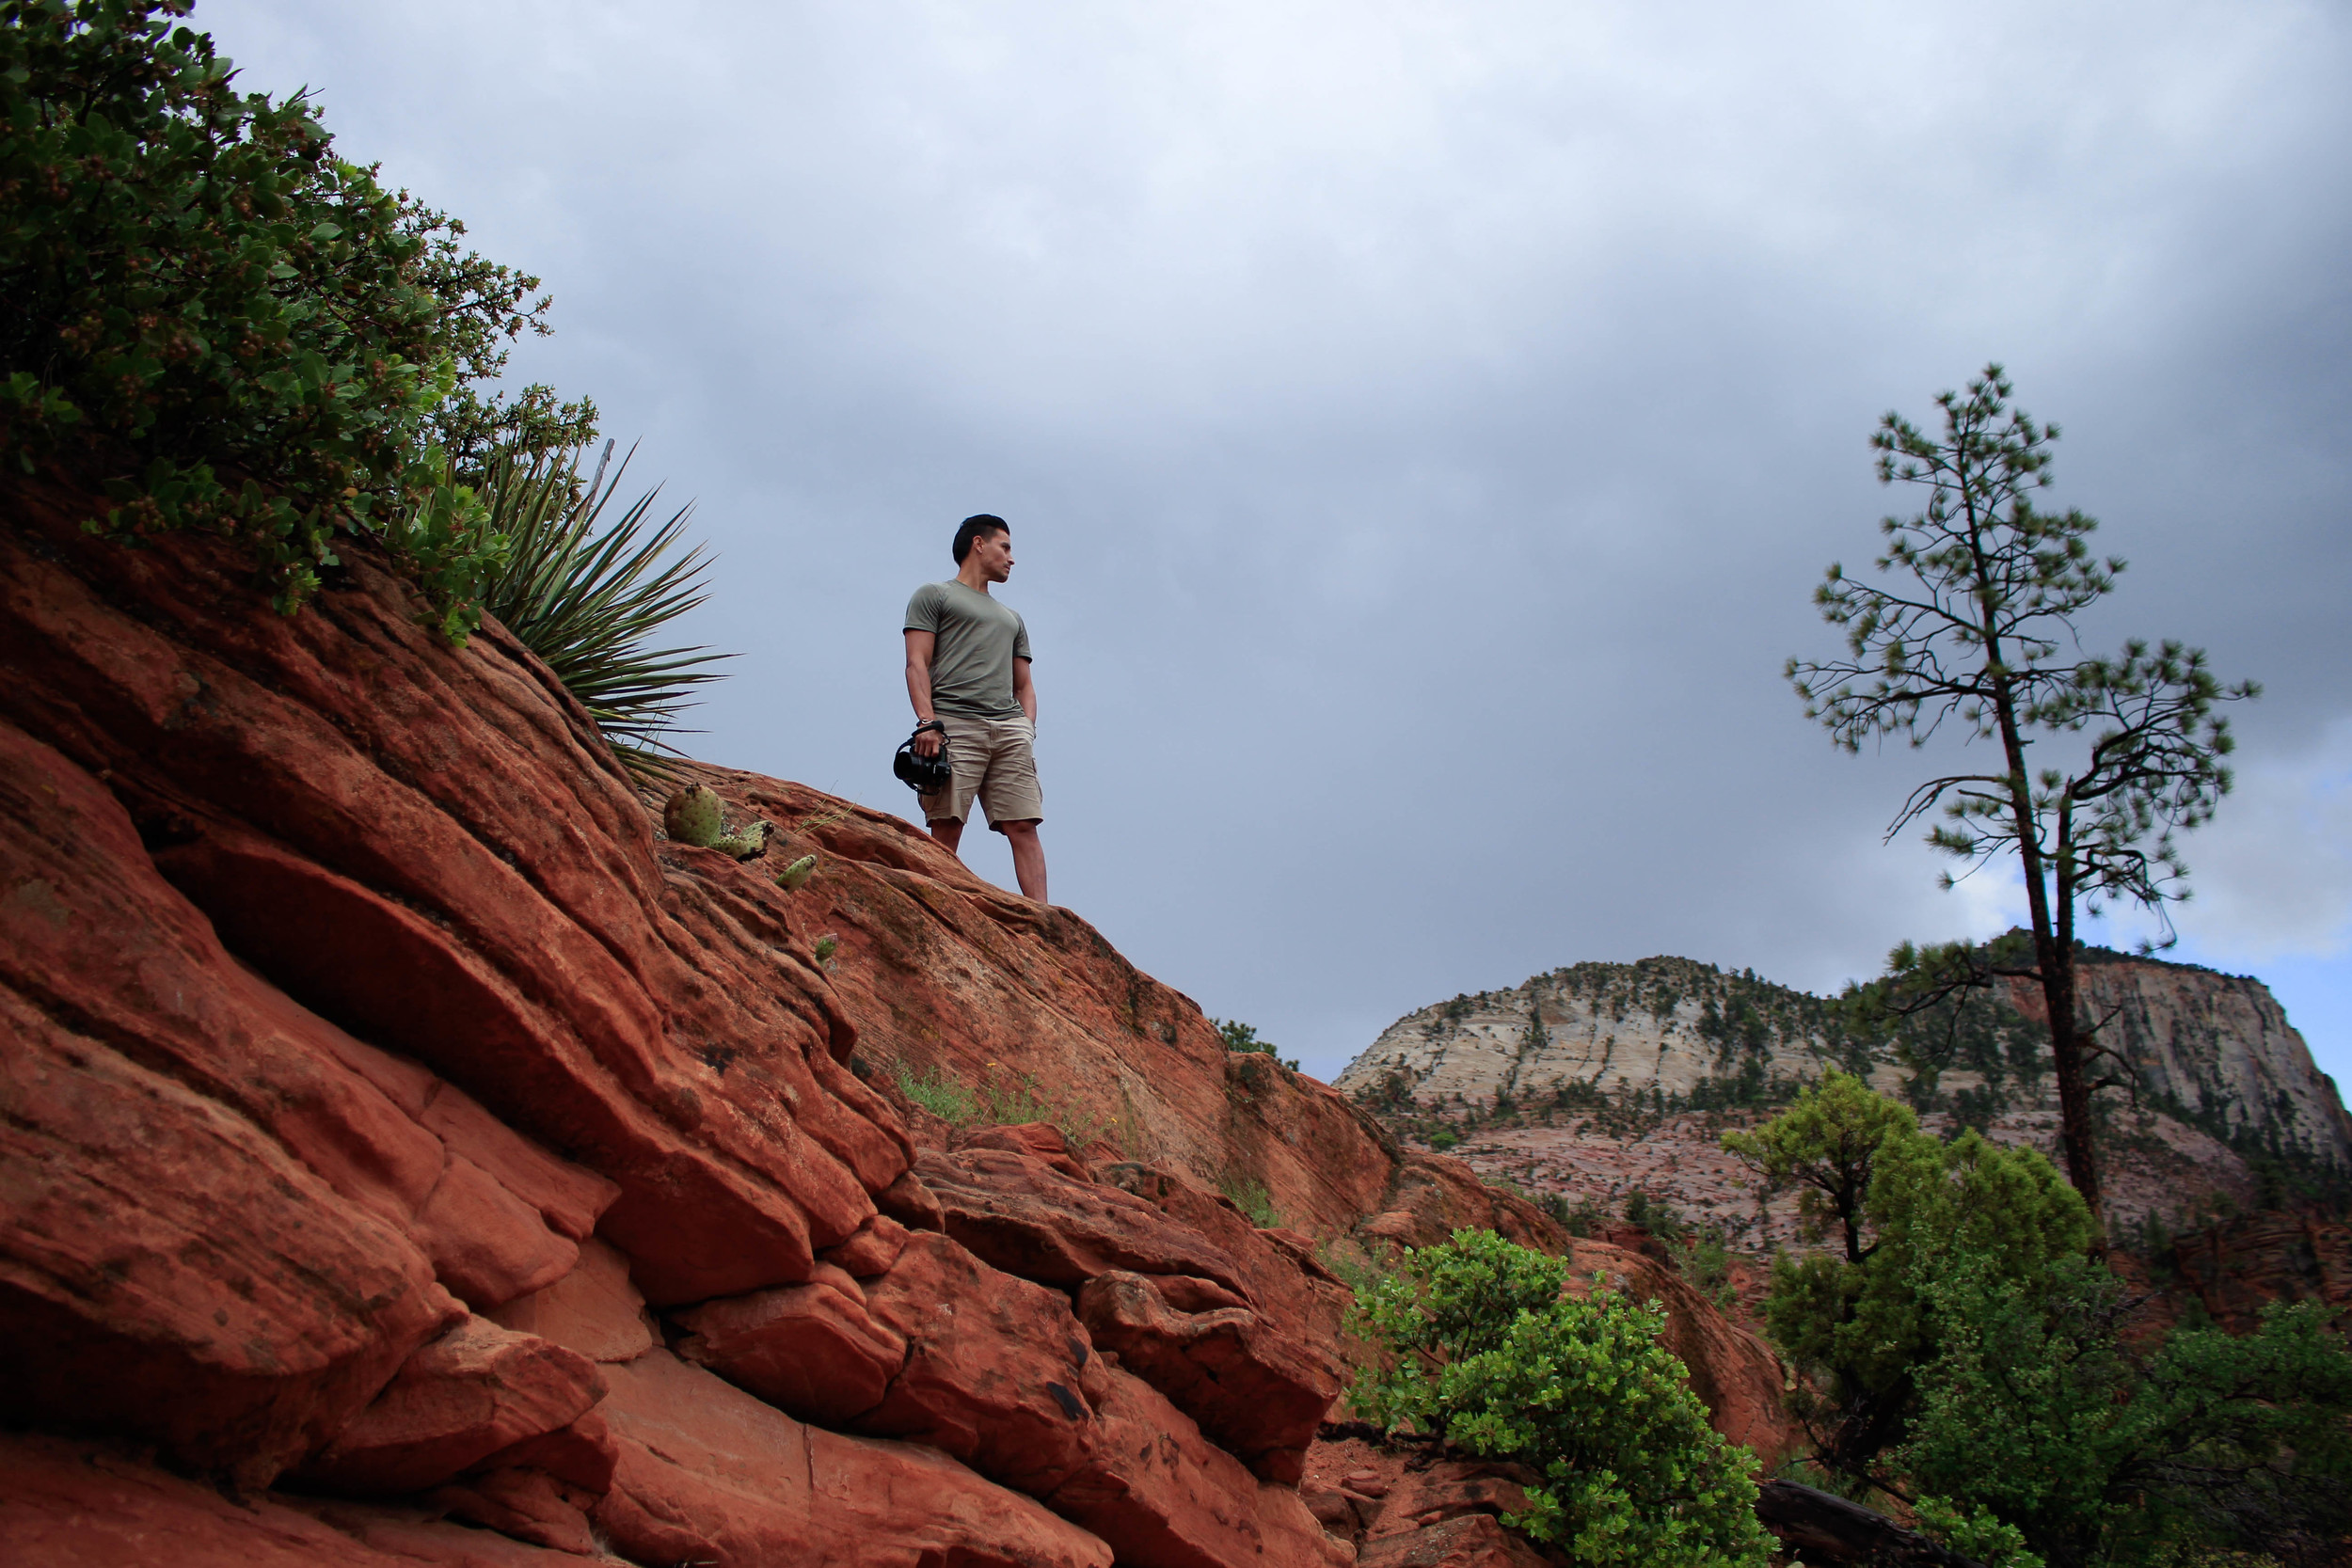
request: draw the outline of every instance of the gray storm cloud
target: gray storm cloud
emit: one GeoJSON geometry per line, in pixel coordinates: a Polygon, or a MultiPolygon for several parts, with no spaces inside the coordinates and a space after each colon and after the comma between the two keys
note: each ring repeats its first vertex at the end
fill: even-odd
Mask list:
{"type": "MultiPolygon", "coordinates": [[[[1675,952],[1821,989],[1870,969],[1896,939],[1991,930],[2012,917],[2000,883],[1938,894],[1929,852],[1879,835],[1919,765],[1908,755],[1836,756],[1779,680],[1784,657],[1832,647],[1807,599],[1824,563],[1865,562],[1892,497],[1871,483],[1865,436],[1889,405],[1915,415],[1989,357],[2010,365],[2026,406],[2064,425],[2055,495],[2103,518],[2101,543],[2135,563],[2086,634],[2184,636],[2269,692],[2239,718],[2248,786],[2191,858],[2206,895],[2179,915],[2186,953],[2272,975],[2324,1057],[2352,1067],[2352,879],[2346,878],[2347,469],[2347,20],[2333,6],[483,6],[204,0],[197,15],[260,87],[312,87],[346,150],[466,219],[482,249],[548,278],[560,335],[517,355],[518,372],[596,398],[644,473],[689,496],[723,562],[695,638],[746,655],[701,711],[692,750],[905,811],[883,760],[906,728],[895,618],[914,583],[945,575],[954,520],[983,508],[1011,518],[1020,563],[1005,593],[1033,627],[1056,895],[1215,1014],[1246,1017],[1327,1075],[1409,1007],[1571,961],[1675,952]]],[[[975,862],[1010,881],[993,839],[975,862]]]]}

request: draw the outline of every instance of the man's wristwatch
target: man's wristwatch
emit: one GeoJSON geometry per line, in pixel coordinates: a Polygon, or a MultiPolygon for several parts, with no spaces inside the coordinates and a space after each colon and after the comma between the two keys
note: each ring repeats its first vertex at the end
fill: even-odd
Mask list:
{"type": "Polygon", "coordinates": [[[944,722],[936,718],[918,721],[913,733],[918,735],[928,730],[935,730],[944,736],[947,733],[944,722]]]}

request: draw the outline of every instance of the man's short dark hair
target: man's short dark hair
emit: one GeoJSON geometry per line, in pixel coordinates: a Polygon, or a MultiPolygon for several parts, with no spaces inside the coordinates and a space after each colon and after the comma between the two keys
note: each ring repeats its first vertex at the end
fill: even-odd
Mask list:
{"type": "Polygon", "coordinates": [[[1009,532],[1009,525],[1000,517],[991,515],[981,514],[967,517],[960,526],[954,537],[952,547],[954,560],[959,566],[964,562],[974,544],[984,535],[1009,532]]]}

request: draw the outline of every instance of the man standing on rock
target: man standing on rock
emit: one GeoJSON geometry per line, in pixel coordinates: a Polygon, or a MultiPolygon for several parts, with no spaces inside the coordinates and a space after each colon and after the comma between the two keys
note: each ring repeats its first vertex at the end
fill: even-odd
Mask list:
{"type": "Polygon", "coordinates": [[[1047,870],[1038,833],[1043,805],[1033,756],[1036,708],[1029,641],[1022,617],[992,597],[989,585],[1007,581],[1014,562],[1006,522],[985,513],[965,518],[953,538],[956,578],[918,587],[908,604],[904,623],[906,685],[919,724],[913,747],[926,758],[946,749],[954,777],[946,791],[919,797],[933,838],[956,852],[972,801],[977,795],[992,829],[1007,835],[1022,895],[1040,903],[1047,902],[1047,870]]]}

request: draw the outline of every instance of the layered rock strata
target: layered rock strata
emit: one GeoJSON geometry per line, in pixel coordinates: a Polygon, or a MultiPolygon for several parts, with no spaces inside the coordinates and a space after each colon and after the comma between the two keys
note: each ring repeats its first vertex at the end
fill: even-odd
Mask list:
{"type": "MultiPolygon", "coordinates": [[[[1996,1140],[2058,1152],[2058,1118],[2038,990],[2014,985],[2005,1006],[1970,1020],[1966,1046],[1925,1082],[1887,1045],[1861,1045],[1845,1034],[1821,998],[1679,958],[1651,958],[1633,965],[1582,964],[1534,977],[1518,989],[1434,1004],[1396,1022],[1349,1065],[1335,1085],[1369,1105],[1460,1121],[1458,1151],[1486,1176],[1612,1208],[1638,1189],[1756,1251],[1799,1242],[1792,1198],[1759,1203],[1741,1168],[1719,1148],[1722,1129],[1756,1119],[1831,1067],[1861,1074],[1879,1091],[1922,1104],[1930,1130],[1949,1133],[1965,1120],[1996,1140]]],[[[2140,1095],[2104,1106],[2110,1226],[2138,1227],[2148,1216],[2176,1229],[2266,1201],[2258,1161],[2265,1148],[2317,1165],[2352,1170],[2352,1119],[2266,990],[2252,979],[2090,949],[2081,971],[2087,1006],[2140,1075],[2140,1095]]]]}
{"type": "MultiPolygon", "coordinates": [[[[1552,1222],[1453,1161],[1406,1151],[1344,1098],[1263,1057],[1227,1057],[1199,1009],[1134,971],[1089,926],[988,889],[908,825],[775,781],[709,770],[737,816],[765,815],[825,863],[799,895],[779,888],[763,863],[670,842],[562,686],[493,623],[461,652],[434,638],[415,594],[360,547],[299,616],[271,614],[231,544],[182,535],[127,550],[79,530],[95,502],[53,483],[8,481],[0,542],[0,1290],[1,1549],[13,1561],[528,1563],[589,1557],[643,1563],[1342,1564],[1356,1549],[1309,1511],[1296,1487],[1340,1378],[1342,1287],[1319,1258],[1481,1225],[1556,1248],[1552,1222]],[[991,1067],[1050,1086],[1082,1147],[1049,1126],[949,1129],[894,1095],[897,1068],[982,1077],[991,1067]],[[1287,1223],[1262,1228],[1216,1188],[1247,1179],[1287,1223]]],[[[1676,1318],[1724,1410],[1777,1366],[1678,1299],[1676,1318]]]]}

